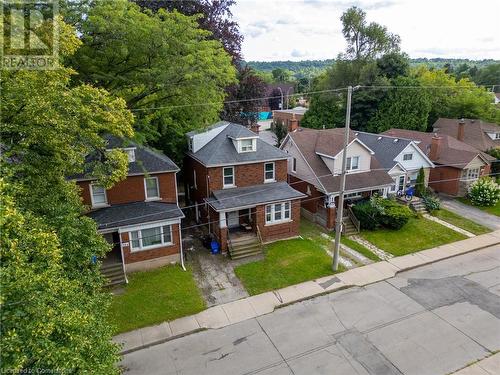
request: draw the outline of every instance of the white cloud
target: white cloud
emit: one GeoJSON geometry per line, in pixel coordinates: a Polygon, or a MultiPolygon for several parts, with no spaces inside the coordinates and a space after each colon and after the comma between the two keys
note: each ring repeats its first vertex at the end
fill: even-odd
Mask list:
{"type": "Polygon", "coordinates": [[[412,57],[455,57],[479,59],[486,58],[500,59],[500,36],[497,25],[497,17],[500,12],[500,1],[476,0],[473,4],[464,1],[444,0],[374,0],[239,0],[232,11],[245,37],[243,44],[243,53],[246,60],[275,60],[288,59],[293,60],[334,58],[345,49],[345,42],[342,35],[340,17],[348,7],[355,5],[365,10],[369,22],[374,21],[386,26],[390,32],[400,34],[402,41],[402,49],[412,57]]]}

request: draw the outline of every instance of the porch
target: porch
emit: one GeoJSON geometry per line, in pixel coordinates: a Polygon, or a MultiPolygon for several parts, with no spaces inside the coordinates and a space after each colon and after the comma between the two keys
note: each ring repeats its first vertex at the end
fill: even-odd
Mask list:
{"type": "Polygon", "coordinates": [[[116,285],[128,283],[127,282],[126,276],[124,271],[120,241],[119,233],[117,232],[103,234],[105,240],[113,246],[112,250],[107,253],[105,257],[101,259],[101,272],[107,280],[106,287],[111,287],[116,285]]]}

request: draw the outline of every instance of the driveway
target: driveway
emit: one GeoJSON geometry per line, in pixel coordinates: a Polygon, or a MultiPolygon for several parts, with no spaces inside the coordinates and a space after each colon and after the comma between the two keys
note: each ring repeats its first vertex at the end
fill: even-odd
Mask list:
{"type": "Polygon", "coordinates": [[[500,218],[494,215],[492,215],[472,206],[464,204],[451,197],[443,195],[440,195],[441,203],[442,207],[459,215],[464,217],[493,230],[497,230],[500,229],[500,218]]]}
{"type": "Polygon", "coordinates": [[[278,309],[272,313],[219,329],[205,331],[127,354],[122,361],[126,374],[264,374],[268,375],[303,374],[391,374],[438,375],[453,372],[500,349],[500,250],[497,246],[446,260],[399,274],[391,279],[360,288],[351,288],[278,309]]]}

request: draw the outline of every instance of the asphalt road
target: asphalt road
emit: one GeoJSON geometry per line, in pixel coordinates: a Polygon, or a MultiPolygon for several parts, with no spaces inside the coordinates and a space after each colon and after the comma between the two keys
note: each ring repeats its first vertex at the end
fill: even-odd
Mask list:
{"type": "Polygon", "coordinates": [[[273,313],[220,329],[201,332],[125,355],[122,362],[127,374],[215,374],[219,375],[252,374],[267,375],[306,374],[376,374],[387,375],[396,374],[435,375],[453,372],[500,349],[500,248],[496,246],[398,274],[395,278],[360,288],[352,288],[279,309],[273,313]]]}

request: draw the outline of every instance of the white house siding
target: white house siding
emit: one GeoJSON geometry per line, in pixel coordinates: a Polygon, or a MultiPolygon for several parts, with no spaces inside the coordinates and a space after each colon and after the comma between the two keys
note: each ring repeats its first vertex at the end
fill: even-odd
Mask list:
{"type": "MultiPolygon", "coordinates": [[[[371,162],[371,155],[369,151],[357,141],[353,141],[348,147],[347,152],[347,157],[360,156],[359,165],[359,169],[356,171],[369,171],[371,162]]],[[[339,174],[341,170],[342,164],[343,154],[342,150],[336,157],[335,162],[327,166],[331,171],[335,171],[335,174],[339,174]]]]}
{"type": "Polygon", "coordinates": [[[292,138],[288,138],[281,148],[291,156],[288,160],[288,174],[294,176],[310,183],[316,186],[318,183],[315,176],[306,162],[298,149],[291,139],[292,138]],[[296,172],[292,172],[293,162],[292,156],[294,158],[296,159],[296,172]]]}

